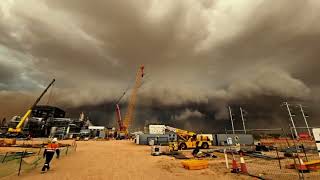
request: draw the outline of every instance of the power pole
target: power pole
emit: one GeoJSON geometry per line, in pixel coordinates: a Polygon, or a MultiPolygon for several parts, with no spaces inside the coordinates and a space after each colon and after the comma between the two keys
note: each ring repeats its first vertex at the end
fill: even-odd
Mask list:
{"type": "Polygon", "coordinates": [[[310,137],[312,137],[312,135],[307,121],[307,117],[308,117],[305,113],[303,109],[303,107],[300,103],[298,106],[300,107],[300,110],[303,116],[307,129],[310,137]]]}
{"type": "Polygon", "coordinates": [[[288,102],[285,102],[284,104],[286,107],[291,121],[295,136],[297,137],[295,138],[298,138],[298,134],[296,128],[293,118],[294,115],[292,115],[288,102]]]}
{"type": "Polygon", "coordinates": [[[235,134],[235,131],[233,121],[234,121],[231,108],[232,107],[228,106],[230,118],[232,127],[233,134],[235,134]]]}
{"type": "Polygon", "coordinates": [[[247,134],[246,130],[245,121],[243,113],[243,110],[241,106],[240,109],[241,117],[243,125],[244,133],[247,134]]]}

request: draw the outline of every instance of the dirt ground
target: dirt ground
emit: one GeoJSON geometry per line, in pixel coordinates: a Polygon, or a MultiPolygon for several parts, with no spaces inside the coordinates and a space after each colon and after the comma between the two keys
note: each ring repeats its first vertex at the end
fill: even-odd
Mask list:
{"type": "Polygon", "coordinates": [[[27,173],[23,173],[20,177],[14,176],[3,178],[4,180],[15,179],[36,180],[40,180],[44,179],[51,180],[96,179],[125,180],[164,180],[182,180],[189,179],[193,180],[220,179],[253,179],[253,178],[241,175],[232,174],[224,167],[222,157],[209,162],[209,169],[190,171],[183,168],[180,161],[170,157],[166,156],[155,157],[150,155],[150,147],[136,145],[130,141],[79,141],[78,144],[77,152],[71,155],[58,160],[53,161],[49,172],[41,174],[39,168],[27,173]]]}

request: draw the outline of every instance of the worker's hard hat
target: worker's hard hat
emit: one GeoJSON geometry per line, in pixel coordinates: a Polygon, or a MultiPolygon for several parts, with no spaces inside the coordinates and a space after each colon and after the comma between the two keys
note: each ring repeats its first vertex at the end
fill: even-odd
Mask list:
{"type": "Polygon", "coordinates": [[[57,138],[53,138],[52,141],[54,143],[58,141],[57,138]]]}

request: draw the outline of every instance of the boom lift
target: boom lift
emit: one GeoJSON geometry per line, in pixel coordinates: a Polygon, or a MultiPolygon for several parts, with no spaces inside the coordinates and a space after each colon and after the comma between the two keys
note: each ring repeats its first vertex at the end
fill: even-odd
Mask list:
{"type": "Polygon", "coordinates": [[[55,80],[54,78],[51,82],[38,98],[34,103],[28,110],[21,119],[15,128],[9,128],[8,131],[9,134],[13,134],[17,135],[22,133],[22,127],[25,122],[30,115],[33,109],[35,108],[42,98],[46,93],[50,87],[54,84],[55,80]]]}
{"type": "Polygon", "coordinates": [[[133,88],[132,93],[130,97],[126,114],[124,120],[122,120],[121,115],[119,104],[118,105],[119,102],[125,94],[127,92],[124,92],[122,96],[119,99],[116,105],[116,110],[117,122],[119,127],[119,131],[118,132],[120,136],[120,138],[123,138],[128,137],[129,133],[128,130],[132,123],[134,118],[134,113],[136,105],[137,95],[138,90],[142,84],[142,79],[144,76],[144,65],[141,65],[136,75],[135,82],[135,84],[133,88]]]}
{"type": "Polygon", "coordinates": [[[177,145],[178,149],[187,149],[196,148],[198,141],[198,146],[199,146],[204,149],[208,149],[212,144],[212,143],[207,136],[198,135],[197,133],[189,131],[171,127],[170,126],[166,126],[166,130],[168,130],[177,134],[178,138],[178,140],[177,145]]]}

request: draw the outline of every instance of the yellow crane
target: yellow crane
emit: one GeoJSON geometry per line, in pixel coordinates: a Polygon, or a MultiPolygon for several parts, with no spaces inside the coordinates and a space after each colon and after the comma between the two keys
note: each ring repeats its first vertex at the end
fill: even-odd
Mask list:
{"type": "Polygon", "coordinates": [[[134,113],[136,105],[137,97],[138,90],[142,84],[142,80],[144,76],[144,65],[141,65],[137,73],[136,74],[134,87],[133,87],[131,95],[129,100],[128,105],[127,111],[123,123],[121,117],[120,109],[118,103],[116,109],[117,119],[119,126],[120,133],[124,134],[124,136],[128,137],[129,133],[128,131],[134,119],[134,113]]]}
{"type": "Polygon", "coordinates": [[[30,115],[32,112],[32,111],[36,105],[37,105],[48,90],[53,84],[54,84],[55,80],[54,78],[49,85],[47,87],[37,99],[34,103],[28,110],[21,119],[15,128],[10,128],[8,129],[8,133],[13,134],[20,134],[22,132],[22,128],[20,127],[22,127],[24,123],[30,115]]]}
{"type": "Polygon", "coordinates": [[[198,142],[198,146],[204,149],[208,149],[212,144],[212,143],[207,136],[198,135],[197,133],[189,131],[171,127],[170,126],[166,126],[166,130],[168,130],[177,134],[178,137],[177,146],[179,149],[187,149],[196,148],[198,142]]]}

